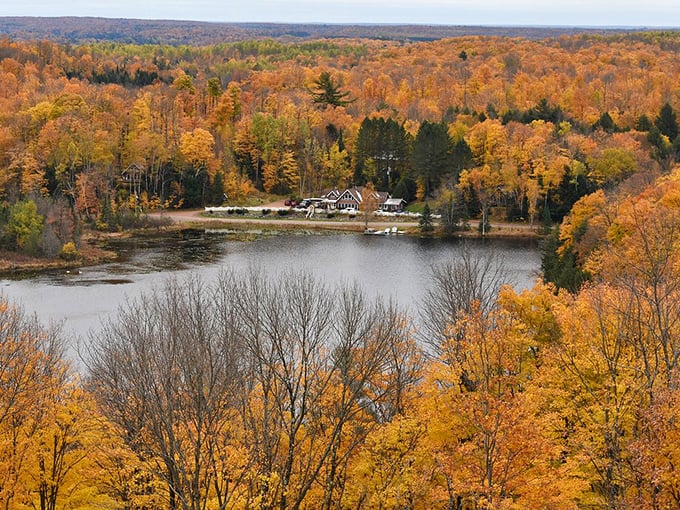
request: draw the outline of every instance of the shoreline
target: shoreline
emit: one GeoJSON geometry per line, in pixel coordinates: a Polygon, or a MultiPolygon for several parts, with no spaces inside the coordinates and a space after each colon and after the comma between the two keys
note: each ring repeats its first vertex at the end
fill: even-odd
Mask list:
{"type": "MultiPolygon", "coordinates": [[[[102,248],[97,244],[110,239],[158,234],[165,232],[179,231],[190,228],[201,229],[226,229],[247,230],[258,229],[279,231],[312,230],[335,232],[363,233],[367,227],[364,218],[315,218],[309,219],[286,216],[278,217],[234,217],[218,216],[206,213],[202,210],[179,210],[149,213],[149,217],[154,219],[171,220],[171,224],[121,232],[109,232],[88,231],[82,238],[79,249],[80,257],[75,260],[67,260],[56,258],[33,257],[20,253],[5,251],[0,252],[0,277],[19,277],[52,270],[68,270],[115,261],[118,257],[117,253],[102,248]]],[[[534,227],[525,224],[503,223],[491,223],[491,229],[484,237],[474,228],[447,236],[434,232],[428,235],[420,234],[418,222],[395,219],[374,219],[368,222],[368,228],[380,230],[397,226],[406,236],[476,238],[539,239],[543,237],[539,232],[540,227],[534,227]]]]}
{"type": "Polygon", "coordinates": [[[88,237],[82,241],[79,251],[80,256],[72,261],[58,258],[35,257],[15,252],[0,251],[0,277],[19,277],[52,270],[68,270],[95,265],[116,260],[119,254],[97,247],[96,243],[101,237],[92,238],[88,237]]]}
{"type": "MultiPolygon", "coordinates": [[[[319,217],[310,219],[291,216],[276,217],[272,215],[254,217],[250,216],[222,216],[206,213],[201,210],[179,210],[160,213],[151,213],[149,217],[162,218],[170,218],[173,222],[172,227],[178,224],[187,224],[197,228],[235,228],[246,229],[256,227],[265,227],[277,230],[308,229],[355,232],[359,233],[364,232],[367,227],[379,230],[396,226],[405,231],[405,235],[421,235],[418,221],[410,221],[397,218],[373,218],[366,224],[365,219],[358,216],[354,219],[340,218],[328,219],[319,217]]],[[[540,232],[540,225],[534,226],[523,223],[491,222],[491,229],[484,237],[473,227],[466,231],[455,232],[454,237],[489,238],[507,237],[540,239],[544,237],[540,232]]],[[[427,237],[447,237],[435,232],[427,237]]]]}

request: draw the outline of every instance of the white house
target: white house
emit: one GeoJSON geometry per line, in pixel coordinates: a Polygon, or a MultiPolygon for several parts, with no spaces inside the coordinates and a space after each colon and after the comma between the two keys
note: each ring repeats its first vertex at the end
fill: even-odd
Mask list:
{"type": "MultiPolygon", "coordinates": [[[[366,198],[366,187],[353,187],[340,191],[335,188],[324,195],[324,201],[329,209],[352,209],[359,210],[361,204],[366,198]]],[[[372,191],[371,197],[375,202],[376,208],[380,210],[391,211],[401,210],[406,203],[404,199],[393,199],[387,192],[377,191],[372,191]]]]}

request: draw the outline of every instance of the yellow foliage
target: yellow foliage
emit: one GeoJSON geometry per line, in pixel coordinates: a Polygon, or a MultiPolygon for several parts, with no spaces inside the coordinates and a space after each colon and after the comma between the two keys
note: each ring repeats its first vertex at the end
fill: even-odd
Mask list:
{"type": "Polygon", "coordinates": [[[63,245],[59,255],[61,259],[62,258],[66,260],[76,260],[80,255],[78,250],[74,243],[70,241],[63,245]]]}
{"type": "Polygon", "coordinates": [[[200,128],[196,128],[191,132],[184,133],[181,138],[180,145],[181,152],[184,157],[194,168],[197,173],[202,165],[208,165],[213,158],[214,139],[211,133],[204,129],[200,128]]]}
{"type": "Polygon", "coordinates": [[[582,260],[586,260],[591,253],[596,248],[606,229],[605,213],[607,204],[607,200],[603,191],[599,190],[582,198],[575,203],[569,216],[565,217],[560,229],[560,240],[563,244],[560,249],[560,253],[569,248],[573,249],[582,260]]]}

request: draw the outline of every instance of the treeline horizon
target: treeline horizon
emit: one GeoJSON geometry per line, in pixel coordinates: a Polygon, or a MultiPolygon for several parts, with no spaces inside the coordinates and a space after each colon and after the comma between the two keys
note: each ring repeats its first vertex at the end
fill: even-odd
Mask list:
{"type": "Polygon", "coordinates": [[[297,42],[316,39],[371,39],[410,42],[434,41],[446,38],[466,36],[485,36],[518,37],[530,39],[542,39],[581,34],[609,35],[643,30],[664,31],[678,29],[673,27],[651,28],[647,27],[525,26],[477,26],[392,23],[383,24],[240,22],[206,22],[183,20],[157,20],[62,16],[56,17],[0,16],[0,33],[16,40],[50,40],[57,43],[84,44],[105,41],[130,44],[146,44],[208,46],[221,42],[232,42],[261,39],[277,39],[283,42],[297,42]]]}

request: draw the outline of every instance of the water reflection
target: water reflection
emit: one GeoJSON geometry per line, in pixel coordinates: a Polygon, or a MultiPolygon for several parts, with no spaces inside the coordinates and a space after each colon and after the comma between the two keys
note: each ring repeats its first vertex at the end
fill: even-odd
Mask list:
{"type": "MultiPolygon", "coordinates": [[[[193,274],[209,282],[218,278],[221,271],[230,270],[239,272],[257,268],[273,275],[288,271],[308,271],[324,281],[332,288],[342,282],[357,283],[370,294],[386,300],[394,300],[404,308],[416,309],[426,289],[430,265],[456,256],[461,248],[461,240],[422,239],[408,236],[366,236],[358,234],[324,234],[235,232],[226,230],[187,230],[169,235],[112,241],[108,247],[122,254],[116,262],[85,268],[69,273],[62,271],[41,274],[29,279],[0,281],[1,291],[6,298],[21,303],[30,314],[34,312],[45,322],[55,321],[62,322],[65,330],[77,337],[99,327],[102,321],[113,315],[121,304],[162,283],[165,277],[172,275],[180,277],[193,274]],[[243,243],[243,236],[254,240],[243,243]]],[[[506,270],[518,288],[530,287],[540,266],[540,255],[535,242],[488,239],[467,241],[472,251],[496,253],[504,259],[506,270]]]]}

